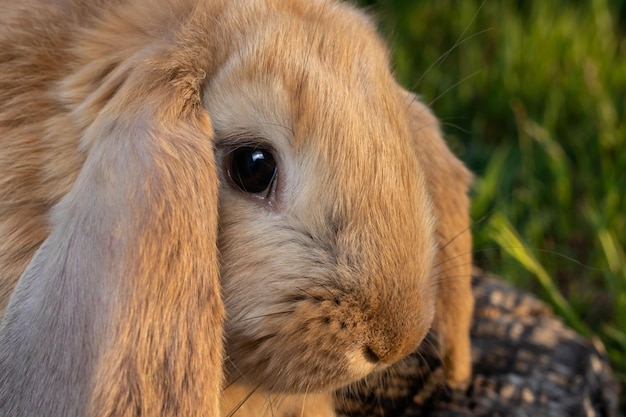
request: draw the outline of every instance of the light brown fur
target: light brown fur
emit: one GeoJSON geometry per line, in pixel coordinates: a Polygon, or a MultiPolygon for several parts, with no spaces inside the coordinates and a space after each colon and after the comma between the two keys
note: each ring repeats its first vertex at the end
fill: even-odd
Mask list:
{"type": "Polygon", "coordinates": [[[332,391],[383,369],[415,350],[428,331],[436,333],[451,385],[461,385],[470,377],[469,326],[473,304],[470,287],[471,244],[466,190],[471,176],[446,147],[434,117],[425,106],[398,86],[390,74],[387,51],[367,17],[349,6],[323,0],[167,1],[43,1],[3,2],[0,23],[0,311],[6,310],[0,328],[0,415],[129,416],[225,415],[255,390],[237,416],[276,411],[332,416],[332,391]],[[272,150],[278,163],[277,189],[271,199],[248,195],[235,187],[225,169],[232,148],[251,142],[272,150]]]}

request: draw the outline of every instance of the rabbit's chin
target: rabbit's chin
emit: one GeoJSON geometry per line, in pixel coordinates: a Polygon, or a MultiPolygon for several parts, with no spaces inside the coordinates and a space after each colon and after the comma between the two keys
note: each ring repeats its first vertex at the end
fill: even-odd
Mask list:
{"type": "Polygon", "coordinates": [[[238,366],[231,362],[226,364],[227,385],[234,382],[242,382],[258,390],[275,393],[296,394],[318,392],[327,392],[339,389],[356,382],[374,373],[380,372],[390,366],[379,362],[375,364],[367,357],[367,353],[358,350],[354,350],[343,354],[343,359],[334,353],[334,358],[327,357],[323,363],[316,363],[312,356],[308,364],[301,360],[288,359],[283,362],[278,359],[269,367],[264,368],[258,364],[253,370],[245,365],[238,366]],[[274,369],[279,362],[284,363],[282,368],[274,369]]]}

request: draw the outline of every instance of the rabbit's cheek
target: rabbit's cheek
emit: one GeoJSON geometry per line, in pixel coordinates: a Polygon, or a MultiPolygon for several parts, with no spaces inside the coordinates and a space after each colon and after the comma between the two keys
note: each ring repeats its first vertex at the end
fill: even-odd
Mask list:
{"type": "Polygon", "coordinates": [[[228,339],[228,350],[236,368],[232,377],[238,378],[237,371],[246,377],[262,383],[273,390],[288,392],[337,388],[365,376],[378,366],[366,356],[363,346],[363,335],[369,333],[361,312],[356,308],[342,308],[334,300],[314,299],[306,299],[284,308],[290,313],[284,314],[268,315],[258,322],[252,331],[228,339]]]}
{"type": "MultiPolygon", "coordinates": [[[[335,389],[360,379],[378,369],[382,369],[413,351],[425,335],[430,323],[426,320],[424,325],[409,334],[401,334],[395,323],[388,323],[380,317],[387,314],[367,300],[373,298],[361,290],[345,290],[327,285],[303,287],[289,295],[276,296],[273,304],[265,304],[265,314],[247,313],[249,320],[245,319],[227,323],[227,353],[230,359],[227,369],[230,380],[244,378],[276,392],[295,392],[335,389]]],[[[424,317],[433,316],[427,312],[424,317]]]]}

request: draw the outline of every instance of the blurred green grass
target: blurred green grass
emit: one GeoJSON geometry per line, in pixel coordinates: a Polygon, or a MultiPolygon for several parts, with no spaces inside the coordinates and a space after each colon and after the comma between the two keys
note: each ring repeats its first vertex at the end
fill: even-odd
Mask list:
{"type": "Polygon", "coordinates": [[[573,328],[588,336],[599,336],[606,346],[615,371],[624,386],[626,379],[626,99],[626,0],[610,0],[529,2],[506,0],[361,0],[360,5],[368,7],[392,45],[394,69],[402,84],[419,93],[441,119],[449,144],[477,175],[473,193],[475,263],[544,298],[573,328]]]}

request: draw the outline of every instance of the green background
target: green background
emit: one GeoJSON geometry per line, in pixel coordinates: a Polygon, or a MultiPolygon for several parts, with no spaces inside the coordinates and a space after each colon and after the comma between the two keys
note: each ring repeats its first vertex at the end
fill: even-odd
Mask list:
{"type": "Polygon", "coordinates": [[[422,96],[440,118],[449,144],[477,176],[472,193],[472,209],[475,263],[540,296],[575,329],[588,336],[601,338],[608,350],[615,371],[623,385],[626,380],[626,184],[626,1],[594,0],[587,1],[365,0],[358,2],[375,17],[392,50],[394,71],[402,84],[422,96]]]}

